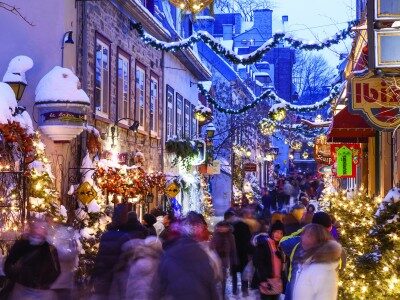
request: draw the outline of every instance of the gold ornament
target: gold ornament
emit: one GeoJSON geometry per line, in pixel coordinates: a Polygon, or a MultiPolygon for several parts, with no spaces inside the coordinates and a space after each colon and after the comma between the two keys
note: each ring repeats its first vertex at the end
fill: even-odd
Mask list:
{"type": "Polygon", "coordinates": [[[273,111],[270,112],[270,117],[275,121],[279,121],[277,122],[283,121],[286,117],[286,109],[284,107],[281,107],[277,108],[273,111]]]}
{"type": "Polygon", "coordinates": [[[269,121],[265,121],[261,123],[260,124],[260,130],[263,135],[265,135],[269,136],[273,134],[276,130],[276,128],[275,124],[269,121]]]}
{"type": "Polygon", "coordinates": [[[189,11],[194,14],[197,14],[208,6],[212,5],[213,1],[214,0],[170,0],[171,3],[175,6],[179,8],[184,11],[189,11]]]}
{"type": "Polygon", "coordinates": [[[302,158],[304,159],[308,159],[309,155],[307,151],[305,151],[304,153],[303,151],[302,158]]]}
{"type": "Polygon", "coordinates": [[[291,148],[294,150],[300,150],[302,146],[302,143],[300,141],[296,140],[292,140],[290,143],[291,148]]]}

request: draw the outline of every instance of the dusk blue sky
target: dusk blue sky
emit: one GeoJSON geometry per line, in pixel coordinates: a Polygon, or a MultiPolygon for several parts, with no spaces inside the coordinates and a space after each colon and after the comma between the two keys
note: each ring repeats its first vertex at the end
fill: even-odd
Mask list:
{"type": "MultiPolygon", "coordinates": [[[[355,0],[273,0],[274,5],[273,12],[273,31],[282,30],[281,15],[289,15],[289,20],[285,26],[286,32],[291,33],[293,36],[312,40],[316,40],[315,36],[322,39],[332,35],[339,30],[347,26],[346,22],[355,19],[355,0]]],[[[351,42],[349,38],[348,41],[337,46],[330,50],[324,50],[320,52],[324,55],[332,66],[336,66],[339,60],[337,52],[347,51],[350,47],[351,42]]]]}

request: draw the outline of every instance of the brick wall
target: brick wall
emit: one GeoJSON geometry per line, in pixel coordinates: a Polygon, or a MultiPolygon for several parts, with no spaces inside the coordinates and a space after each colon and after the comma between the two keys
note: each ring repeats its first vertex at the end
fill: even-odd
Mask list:
{"type": "MultiPolygon", "coordinates": [[[[110,128],[117,118],[117,72],[118,48],[130,56],[130,117],[135,119],[134,115],[135,99],[135,72],[136,64],[139,63],[145,67],[146,76],[145,87],[145,128],[136,134],[122,127],[118,128],[115,143],[121,152],[141,151],[145,156],[145,170],[150,171],[161,170],[161,138],[163,95],[163,75],[161,66],[162,52],[145,45],[137,35],[135,31],[131,31],[129,27],[130,22],[126,14],[109,1],[92,1],[86,2],[87,8],[85,16],[87,24],[87,30],[82,33],[82,7],[78,16],[78,27],[81,32],[77,45],[78,59],[78,75],[83,83],[87,83],[84,87],[92,102],[92,112],[94,107],[95,60],[95,53],[96,37],[100,36],[110,43],[110,105],[108,118],[100,118],[91,113],[88,121],[97,128],[105,136],[104,147],[109,148],[111,141],[110,128]],[[149,128],[150,86],[150,74],[155,74],[159,79],[159,94],[158,107],[156,112],[158,117],[158,136],[150,135],[149,128]],[[84,51],[82,39],[84,34],[87,39],[87,58],[84,51]],[[86,63],[86,68],[81,65],[86,63]]],[[[136,16],[131,16],[134,20],[136,16]]]]}

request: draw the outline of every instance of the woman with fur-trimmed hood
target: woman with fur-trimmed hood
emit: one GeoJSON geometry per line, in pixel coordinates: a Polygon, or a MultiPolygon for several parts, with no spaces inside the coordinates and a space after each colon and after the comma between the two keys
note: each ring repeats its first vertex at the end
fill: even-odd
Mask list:
{"type": "Polygon", "coordinates": [[[300,266],[296,276],[293,292],[293,300],[336,300],[338,292],[338,276],[337,272],[342,251],[341,245],[337,242],[333,240],[331,236],[325,228],[318,224],[308,224],[304,229],[301,236],[301,242],[303,250],[300,259],[300,266]]]}

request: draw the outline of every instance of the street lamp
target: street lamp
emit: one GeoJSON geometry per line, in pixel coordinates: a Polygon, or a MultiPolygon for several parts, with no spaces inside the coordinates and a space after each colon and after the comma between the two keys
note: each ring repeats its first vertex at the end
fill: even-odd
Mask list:
{"type": "Polygon", "coordinates": [[[62,53],[61,67],[63,67],[64,59],[64,48],[65,44],[74,44],[74,42],[72,38],[72,35],[73,31],[68,31],[64,33],[62,41],[62,45],[61,49],[62,53]]]}
{"type": "Polygon", "coordinates": [[[117,120],[110,129],[111,131],[111,138],[112,142],[111,147],[113,148],[115,145],[115,137],[116,127],[119,122],[123,120],[129,120],[134,122],[127,128],[130,130],[136,133],[138,130],[140,124],[139,121],[131,119],[132,118],[121,118],[117,120]]]}
{"type": "Polygon", "coordinates": [[[214,123],[209,123],[206,128],[206,133],[208,138],[212,139],[214,137],[216,129],[214,125],[212,124],[214,123]]]}
{"type": "MultiPolygon", "coordinates": [[[[11,87],[15,94],[16,98],[17,101],[21,100],[22,97],[25,89],[27,85],[25,82],[21,81],[17,81],[15,82],[4,82],[6,83],[11,87]]],[[[18,75],[20,74],[15,74],[18,75]]]]}

